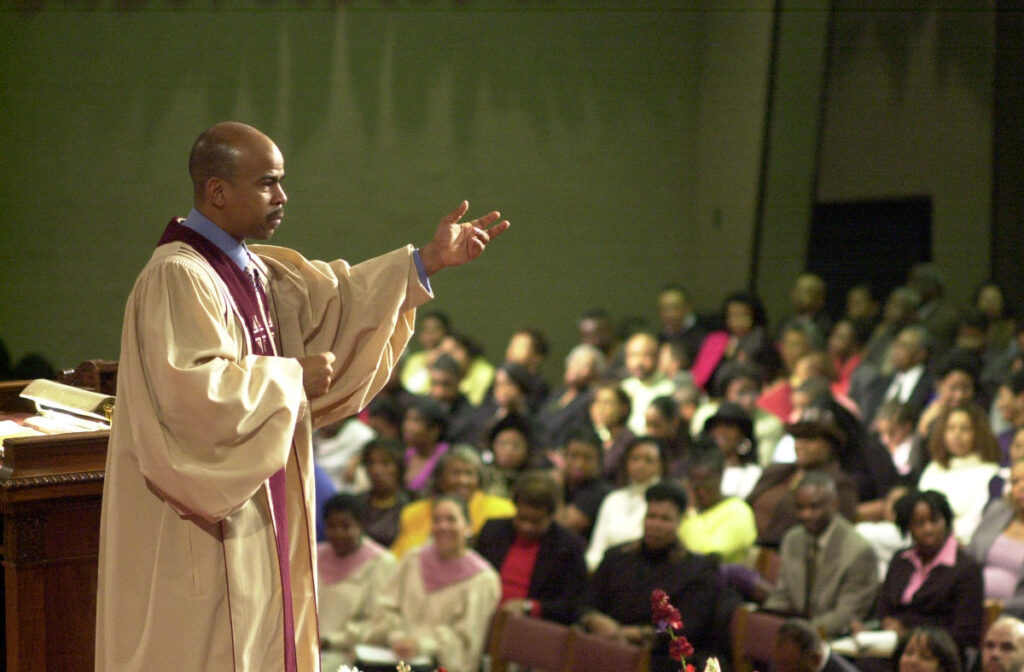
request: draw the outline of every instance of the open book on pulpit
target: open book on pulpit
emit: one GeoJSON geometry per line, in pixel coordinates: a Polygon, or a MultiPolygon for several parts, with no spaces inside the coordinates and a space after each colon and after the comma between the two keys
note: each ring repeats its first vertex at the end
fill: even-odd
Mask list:
{"type": "Polygon", "coordinates": [[[114,397],[82,388],[44,379],[39,379],[28,383],[20,393],[20,397],[34,404],[36,413],[24,418],[20,423],[10,420],[0,421],[0,439],[18,436],[30,436],[106,430],[110,428],[110,421],[115,401],[114,397]]]}

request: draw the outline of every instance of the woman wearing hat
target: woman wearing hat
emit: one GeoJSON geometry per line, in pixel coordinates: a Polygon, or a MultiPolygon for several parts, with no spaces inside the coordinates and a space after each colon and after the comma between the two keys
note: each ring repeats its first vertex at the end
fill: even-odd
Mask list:
{"type": "Polygon", "coordinates": [[[754,511],[759,535],[758,545],[777,547],[788,528],[799,523],[794,494],[796,486],[808,471],[817,470],[829,474],[835,480],[839,501],[839,512],[850,521],[855,520],[858,501],[856,484],[840,466],[836,456],[843,447],[847,439],[830,412],[817,409],[807,409],[798,421],[789,427],[788,432],[793,436],[796,459],[795,463],[777,463],[767,467],[747,499],[754,511]]]}
{"type": "Polygon", "coordinates": [[[731,402],[723,402],[715,414],[705,422],[704,431],[715,442],[722,454],[724,463],[721,485],[721,495],[747,498],[763,473],[757,459],[758,454],[752,419],[739,404],[731,402]]]}

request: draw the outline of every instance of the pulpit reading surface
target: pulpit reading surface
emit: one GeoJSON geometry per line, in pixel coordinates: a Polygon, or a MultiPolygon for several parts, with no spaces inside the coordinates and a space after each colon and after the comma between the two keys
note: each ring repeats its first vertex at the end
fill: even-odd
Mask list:
{"type": "MultiPolygon", "coordinates": [[[[6,669],[12,672],[73,671],[92,672],[94,665],[94,646],[99,526],[103,480],[109,430],[100,430],[4,437],[0,459],[0,515],[3,525],[2,554],[6,635],[6,669]]],[[[61,381],[113,397],[116,386],[116,363],[93,360],[63,374],[61,381]]],[[[0,382],[0,427],[24,426],[38,411],[34,403],[20,396],[31,381],[0,382]]]]}

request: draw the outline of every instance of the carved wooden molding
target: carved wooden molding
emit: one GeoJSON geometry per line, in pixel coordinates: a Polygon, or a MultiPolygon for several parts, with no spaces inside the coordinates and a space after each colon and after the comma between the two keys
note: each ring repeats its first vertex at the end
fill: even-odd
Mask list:
{"type": "Polygon", "coordinates": [[[82,483],[96,481],[103,481],[105,471],[91,471],[89,472],[63,473],[59,474],[0,479],[0,489],[11,490],[24,488],[82,483]]]}

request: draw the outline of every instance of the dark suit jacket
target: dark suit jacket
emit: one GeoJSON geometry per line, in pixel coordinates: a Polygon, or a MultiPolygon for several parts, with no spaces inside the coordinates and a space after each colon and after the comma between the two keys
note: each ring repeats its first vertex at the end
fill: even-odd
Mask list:
{"type": "MultiPolygon", "coordinates": [[[[568,624],[575,623],[578,619],[579,602],[586,583],[585,544],[580,536],[553,522],[541,539],[539,550],[528,590],[528,598],[539,601],[542,618],[568,624]]],[[[516,535],[511,518],[487,520],[477,537],[475,548],[499,573],[516,535]]]]}
{"type": "MultiPolygon", "coordinates": [[[[865,425],[869,425],[875,414],[883,402],[885,394],[895,378],[896,374],[894,373],[887,376],[877,378],[872,384],[868,391],[861,407],[862,416],[865,421],[865,425]]],[[[932,394],[935,380],[934,375],[928,368],[928,363],[925,363],[926,368],[913,390],[906,403],[920,412],[927,406],[932,394]]]]}
{"type": "Polygon", "coordinates": [[[889,616],[897,618],[908,628],[924,625],[932,625],[946,630],[963,651],[968,647],[976,647],[981,638],[984,616],[982,567],[962,548],[958,548],[954,567],[940,565],[934,568],[908,604],[901,604],[901,595],[913,572],[913,565],[898,552],[893,557],[879,595],[876,612],[879,619],[889,616]]]}

